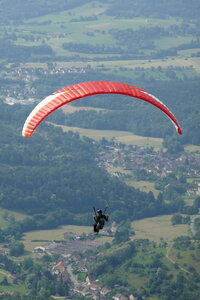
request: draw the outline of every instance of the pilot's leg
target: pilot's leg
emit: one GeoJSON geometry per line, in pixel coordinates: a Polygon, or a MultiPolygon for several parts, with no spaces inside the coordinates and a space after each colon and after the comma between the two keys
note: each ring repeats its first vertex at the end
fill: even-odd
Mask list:
{"type": "Polygon", "coordinates": [[[97,227],[97,226],[96,222],[93,226],[94,230],[94,232],[99,232],[99,231],[97,227]]]}

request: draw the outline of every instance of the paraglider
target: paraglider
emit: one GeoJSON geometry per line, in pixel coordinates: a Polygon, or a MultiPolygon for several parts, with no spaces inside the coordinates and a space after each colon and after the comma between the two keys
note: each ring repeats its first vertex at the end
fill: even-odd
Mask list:
{"type": "Polygon", "coordinates": [[[153,105],[158,108],[166,114],[172,122],[176,129],[177,133],[182,134],[181,128],[176,118],[164,103],[163,103],[157,98],[146,91],[137,87],[128,84],[116,82],[108,81],[92,81],[88,82],[84,82],[65,87],[55,92],[43,100],[35,107],[26,120],[21,134],[25,137],[30,137],[34,132],[37,127],[47,116],[60,107],[68,103],[81,98],[98,94],[118,94],[130,96],[147,102],[153,105]]]}
{"type": "Polygon", "coordinates": [[[98,232],[104,228],[105,222],[107,222],[109,218],[109,215],[107,214],[105,214],[107,207],[106,208],[104,211],[104,213],[101,209],[97,209],[97,211],[94,206],[93,209],[95,214],[94,217],[95,224],[94,222],[93,228],[94,232],[98,233],[98,232]]]}

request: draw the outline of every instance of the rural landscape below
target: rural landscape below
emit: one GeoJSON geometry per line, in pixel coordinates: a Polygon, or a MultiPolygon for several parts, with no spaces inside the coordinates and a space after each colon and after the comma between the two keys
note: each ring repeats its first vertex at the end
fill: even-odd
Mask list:
{"type": "Polygon", "coordinates": [[[1,0],[0,5],[0,145],[0,299],[5,300],[100,300],[200,300],[200,98],[200,3],[195,0],[166,1],[162,0],[128,0],[124,2],[117,0],[51,0],[17,1],[1,0]]]}

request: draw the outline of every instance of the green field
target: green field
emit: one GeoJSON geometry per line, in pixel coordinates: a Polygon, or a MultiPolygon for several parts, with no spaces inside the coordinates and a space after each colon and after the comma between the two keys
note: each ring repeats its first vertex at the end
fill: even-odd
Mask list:
{"type": "Polygon", "coordinates": [[[156,42],[156,46],[160,47],[158,48],[161,49],[165,49],[169,47],[170,44],[171,47],[175,47],[183,43],[188,43],[192,41],[193,37],[192,35],[190,36],[184,36],[186,37],[181,36],[171,37],[163,38],[157,41],[156,42]]]}
{"type": "Polygon", "coordinates": [[[147,181],[139,181],[127,180],[124,182],[129,185],[142,191],[147,193],[151,191],[151,193],[152,191],[154,195],[157,199],[157,197],[159,193],[159,191],[155,189],[155,184],[153,182],[147,181]]]}
{"type": "Polygon", "coordinates": [[[15,220],[18,221],[22,220],[27,217],[27,215],[23,213],[16,212],[11,210],[0,208],[0,227],[3,228],[5,227],[13,221],[15,220]]]}
{"type": "Polygon", "coordinates": [[[200,152],[200,146],[194,145],[187,145],[186,147],[185,145],[185,150],[189,152],[200,152]]]}
{"type": "Polygon", "coordinates": [[[25,286],[25,284],[13,284],[11,281],[10,284],[7,286],[4,285],[4,287],[2,284],[1,289],[0,291],[6,293],[17,292],[22,295],[27,294],[28,290],[25,286]]]}
{"type": "Polygon", "coordinates": [[[36,247],[41,246],[43,246],[50,243],[46,241],[60,240],[64,240],[64,233],[68,232],[72,232],[78,234],[89,233],[92,231],[91,227],[87,226],[66,225],[59,228],[60,229],[44,230],[40,230],[28,232],[24,234],[23,240],[26,250],[31,251],[36,247]]]}
{"type": "Polygon", "coordinates": [[[162,145],[162,139],[160,138],[155,138],[138,136],[126,131],[103,130],[88,129],[66,126],[62,125],[58,125],[52,124],[57,127],[61,127],[64,131],[74,131],[79,133],[81,137],[86,136],[92,139],[99,141],[103,138],[105,138],[108,140],[114,140],[121,143],[129,145],[135,145],[147,147],[153,147],[157,149],[159,149],[163,148],[162,145]]]}
{"type": "Polygon", "coordinates": [[[189,225],[182,224],[180,225],[173,226],[171,223],[171,219],[172,215],[163,215],[165,216],[160,216],[151,218],[147,218],[137,221],[132,222],[133,230],[134,230],[136,234],[133,239],[148,239],[152,240],[156,242],[159,242],[161,238],[168,242],[172,241],[175,238],[179,236],[186,235],[190,236],[189,231],[189,225]]]}
{"type": "Polygon", "coordinates": [[[8,284],[9,285],[1,285],[0,288],[0,292],[2,292],[9,293],[14,291],[20,293],[20,294],[24,294],[28,292],[27,287],[26,289],[25,284],[21,283],[16,283],[18,284],[13,283],[13,279],[11,278],[10,277],[11,273],[2,269],[0,269],[0,282],[5,278],[7,278],[8,284]]]}
{"type": "Polygon", "coordinates": [[[61,108],[65,114],[69,114],[74,113],[78,111],[82,111],[86,110],[89,111],[87,110],[92,111],[90,110],[95,111],[93,110],[98,111],[110,111],[106,109],[97,108],[89,107],[79,107],[73,106],[69,104],[62,106],[61,108]]]}
{"type": "MultiPolygon", "coordinates": [[[[42,40],[48,37],[47,43],[53,47],[57,54],[62,54],[60,45],[64,42],[79,42],[81,39],[84,43],[97,44],[104,44],[108,46],[113,44],[114,40],[108,33],[110,29],[120,28],[122,30],[129,28],[139,29],[141,27],[161,26],[166,28],[172,25],[180,25],[183,20],[174,18],[166,19],[147,19],[143,18],[125,19],[119,19],[103,14],[108,5],[104,4],[103,8],[98,2],[86,4],[80,7],[62,12],[28,20],[23,25],[19,25],[20,32],[24,32],[33,35],[40,35],[42,40]],[[90,17],[92,16],[96,16],[96,20],[87,20],[83,21],[83,17],[90,17]],[[59,37],[59,34],[64,34],[64,37],[59,37]],[[44,36],[46,32],[48,35],[44,36]],[[91,31],[93,35],[90,35],[91,31]]],[[[18,39],[18,44],[24,44],[24,41],[18,39]]]]}
{"type": "MultiPolygon", "coordinates": [[[[160,67],[164,68],[168,68],[169,66],[180,67],[193,67],[196,71],[200,73],[200,58],[196,57],[197,58],[187,58],[181,57],[179,58],[154,59],[140,60],[103,60],[103,59],[97,62],[95,61],[90,61],[86,62],[82,61],[73,61],[57,62],[56,64],[58,68],[85,67],[90,66],[93,68],[100,69],[105,67],[112,71],[115,71],[121,68],[128,68],[132,73],[134,69],[139,68],[143,68],[146,70],[151,69],[152,67],[156,68],[160,67]]],[[[30,63],[32,62],[23,64],[24,68],[32,67],[33,68],[47,68],[47,63],[30,63]]],[[[120,72],[128,72],[128,70],[124,71],[120,70],[120,72]]]]}

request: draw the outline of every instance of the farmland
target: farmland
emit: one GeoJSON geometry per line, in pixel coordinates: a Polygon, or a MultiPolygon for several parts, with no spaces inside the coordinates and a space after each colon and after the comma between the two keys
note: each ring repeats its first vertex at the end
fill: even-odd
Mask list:
{"type": "MultiPolygon", "coordinates": [[[[165,68],[171,66],[184,68],[188,67],[193,69],[193,77],[200,71],[200,61],[198,57],[191,57],[191,53],[195,54],[198,50],[198,48],[188,51],[181,50],[175,56],[162,59],[128,59],[128,57],[121,59],[119,54],[109,53],[94,54],[94,53],[71,51],[63,47],[63,44],[76,43],[82,45],[86,44],[92,46],[117,47],[122,47],[112,34],[113,29],[124,33],[128,30],[144,30],[158,27],[168,31],[171,27],[182,28],[183,19],[179,18],[158,19],[154,18],[117,18],[104,14],[109,5],[103,5],[97,2],[91,2],[79,7],[68,10],[61,11],[57,13],[26,20],[21,24],[15,25],[14,36],[15,34],[15,44],[19,46],[38,46],[44,44],[52,48],[55,56],[63,56],[63,62],[57,62],[57,66],[70,67],[82,67],[89,66],[99,69],[105,68],[112,72],[117,70],[122,72],[121,68],[134,69],[140,67],[147,69],[160,67],[165,68]]],[[[170,37],[160,38],[155,38],[155,49],[160,50],[166,50],[174,47],[178,47],[184,43],[190,43],[194,37],[188,33],[178,33],[174,32],[170,37]]],[[[13,34],[13,30],[12,26],[9,25],[0,27],[0,34],[3,36],[7,31],[7,34],[13,34]]],[[[29,63],[24,63],[24,67],[31,65],[29,63]]],[[[38,63],[31,63],[32,65],[37,67],[38,63]]],[[[195,25],[192,23],[188,25],[192,27],[195,25]]],[[[144,51],[148,57],[148,51],[144,50],[144,51]]],[[[126,56],[130,56],[128,52],[126,56]]]]}
{"type": "Polygon", "coordinates": [[[115,140],[118,142],[123,143],[129,145],[133,145],[153,147],[161,149],[162,147],[162,139],[145,137],[135,135],[130,132],[124,131],[103,130],[83,129],[85,128],[72,127],[61,125],[55,125],[54,123],[54,126],[61,127],[63,131],[73,131],[77,132],[82,136],[86,136],[92,139],[99,141],[104,137],[108,140],[115,140]]]}

